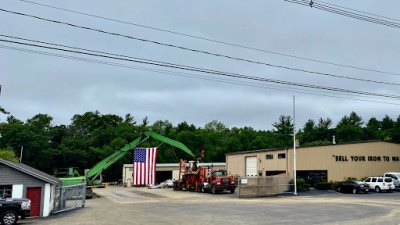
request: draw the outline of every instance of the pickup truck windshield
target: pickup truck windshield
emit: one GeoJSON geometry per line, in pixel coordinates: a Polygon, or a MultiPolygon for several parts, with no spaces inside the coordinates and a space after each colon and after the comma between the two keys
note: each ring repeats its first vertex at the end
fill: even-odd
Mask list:
{"type": "Polygon", "coordinates": [[[218,171],[214,173],[216,174],[215,175],[216,177],[221,176],[226,176],[226,171],[218,171]]]}

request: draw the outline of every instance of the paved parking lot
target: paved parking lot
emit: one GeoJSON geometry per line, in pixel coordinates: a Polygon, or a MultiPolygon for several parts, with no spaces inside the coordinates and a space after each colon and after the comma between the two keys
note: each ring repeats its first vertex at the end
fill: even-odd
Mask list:
{"type": "Polygon", "coordinates": [[[103,197],[87,200],[86,207],[44,218],[29,218],[21,222],[21,224],[32,225],[41,224],[45,225],[50,224],[60,225],[73,224],[195,224],[213,224],[217,223],[230,224],[396,224],[400,224],[400,192],[384,193],[352,194],[343,194],[332,191],[315,191],[300,192],[298,196],[286,195],[273,197],[250,199],[238,199],[236,194],[227,193],[215,195],[205,193],[185,192],[178,192],[168,189],[125,188],[112,186],[107,188],[94,190],[103,197]]]}

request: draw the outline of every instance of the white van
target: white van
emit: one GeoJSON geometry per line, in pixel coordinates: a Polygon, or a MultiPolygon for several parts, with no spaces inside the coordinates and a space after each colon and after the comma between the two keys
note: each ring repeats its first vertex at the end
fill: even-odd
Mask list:
{"type": "Polygon", "coordinates": [[[393,182],[395,186],[395,188],[400,188],[400,172],[388,172],[384,174],[384,177],[388,177],[392,178],[393,182]]]}

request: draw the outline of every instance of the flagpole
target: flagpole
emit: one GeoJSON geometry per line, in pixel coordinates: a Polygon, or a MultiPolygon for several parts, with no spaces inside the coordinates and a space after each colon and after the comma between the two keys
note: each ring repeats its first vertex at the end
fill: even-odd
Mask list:
{"type": "Polygon", "coordinates": [[[297,182],[296,165],[296,141],[295,132],[296,128],[295,117],[295,95],[293,95],[293,148],[294,150],[293,155],[294,163],[293,161],[294,173],[294,195],[297,195],[297,182]]]}

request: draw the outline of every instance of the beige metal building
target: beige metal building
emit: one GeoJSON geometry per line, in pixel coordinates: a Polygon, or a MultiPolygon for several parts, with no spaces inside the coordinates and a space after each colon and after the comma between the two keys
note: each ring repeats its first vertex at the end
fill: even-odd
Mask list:
{"type": "MultiPolygon", "coordinates": [[[[164,181],[168,179],[179,179],[179,163],[157,163],[156,166],[156,183],[159,183],[164,181]]],[[[130,186],[127,184],[132,183],[133,165],[134,164],[124,164],[123,167],[123,176],[122,178],[123,186],[130,186]]],[[[215,169],[225,169],[226,165],[227,164],[222,162],[219,162],[215,163],[199,163],[199,165],[198,166],[202,167],[206,167],[211,166],[215,169]]]]}
{"type": "MultiPolygon", "coordinates": [[[[380,141],[368,141],[366,142],[358,142],[320,146],[306,147],[297,147],[296,150],[297,177],[305,179],[307,183],[315,184],[320,181],[339,181],[347,179],[349,177],[355,177],[359,179],[369,176],[382,176],[386,172],[400,171],[400,144],[391,143],[380,141]]],[[[228,174],[236,174],[242,177],[263,176],[275,175],[288,172],[293,179],[293,147],[286,149],[267,149],[251,151],[230,153],[226,155],[226,165],[228,174]]]]}

